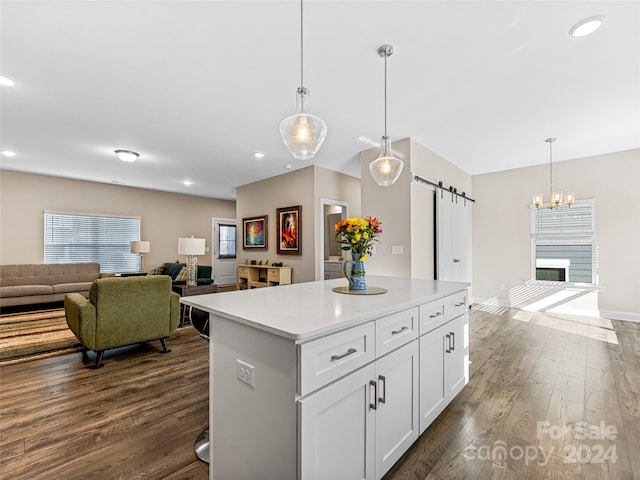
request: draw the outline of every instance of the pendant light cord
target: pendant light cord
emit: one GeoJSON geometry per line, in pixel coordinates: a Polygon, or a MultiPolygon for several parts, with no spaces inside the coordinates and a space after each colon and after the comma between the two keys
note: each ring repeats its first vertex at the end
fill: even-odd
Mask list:
{"type": "MultiPolygon", "coordinates": [[[[553,190],[553,182],[552,163],[552,146],[553,140],[549,141],[550,151],[550,195],[552,194],[553,190]]],[[[551,198],[550,197],[550,202],[554,201],[551,198]]]]}
{"type": "Polygon", "coordinates": [[[300,41],[301,49],[300,53],[301,63],[300,62],[301,70],[301,76],[300,87],[304,89],[303,74],[304,59],[303,38],[303,0],[301,0],[300,3],[300,41]]]}
{"type": "Polygon", "coordinates": [[[384,135],[386,138],[387,134],[387,60],[388,56],[386,53],[384,56],[384,135]]]}

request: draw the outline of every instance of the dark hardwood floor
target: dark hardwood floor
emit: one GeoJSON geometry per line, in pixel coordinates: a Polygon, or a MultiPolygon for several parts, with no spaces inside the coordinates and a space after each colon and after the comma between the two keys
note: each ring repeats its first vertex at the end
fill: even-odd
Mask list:
{"type": "MultiPolygon", "coordinates": [[[[387,475],[385,480],[508,479],[640,479],[640,324],[496,308],[491,310],[473,309],[470,315],[471,381],[459,395],[387,475]]],[[[79,353],[0,367],[0,479],[208,479],[208,469],[193,453],[194,440],[208,422],[208,380],[207,345],[192,328],[184,328],[170,338],[171,354],[159,355],[159,342],[146,344],[121,355],[106,355],[103,369],[94,371],[79,353]]]]}

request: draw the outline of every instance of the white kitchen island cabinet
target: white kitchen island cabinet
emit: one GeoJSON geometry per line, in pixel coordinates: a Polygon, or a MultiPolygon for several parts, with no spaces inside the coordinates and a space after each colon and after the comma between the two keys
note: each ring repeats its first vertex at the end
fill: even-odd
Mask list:
{"type": "Polygon", "coordinates": [[[295,479],[380,479],[426,428],[428,417],[431,422],[468,380],[468,324],[466,283],[369,276],[368,285],[385,288],[388,292],[380,295],[355,295],[335,293],[331,288],[347,284],[341,279],[289,285],[273,289],[256,289],[181,298],[181,302],[210,313],[210,479],[220,480],[257,478],[278,480],[295,479]],[[433,390],[441,391],[442,399],[429,415],[425,410],[433,390]]]}

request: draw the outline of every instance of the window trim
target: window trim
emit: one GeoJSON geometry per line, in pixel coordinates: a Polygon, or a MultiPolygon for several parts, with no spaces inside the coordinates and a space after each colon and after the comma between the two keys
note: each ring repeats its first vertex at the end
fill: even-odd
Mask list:
{"type": "Polygon", "coordinates": [[[592,276],[591,283],[575,282],[559,282],[564,285],[569,286],[598,286],[597,261],[596,224],[596,200],[593,198],[586,199],[576,200],[575,204],[582,205],[587,204],[591,204],[591,219],[592,231],[588,232],[542,234],[536,233],[536,217],[535,213],[537,209],[534,204],[530,204],[530,257],[531,281],[536,281],[536,246],[538,241],[541,241],[543,245],[559,245],[568,244],[585,245],[589,244],[592,246],[591,253],[592,276]]]}

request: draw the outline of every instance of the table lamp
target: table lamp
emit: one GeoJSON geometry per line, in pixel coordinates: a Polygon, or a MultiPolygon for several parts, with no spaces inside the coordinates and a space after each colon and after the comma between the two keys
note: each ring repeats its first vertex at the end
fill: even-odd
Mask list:
{"type": "Polygon", "coordinates": [[[130,252],[139,254],[140,260],[139,268],[139,272],[142,272],[144,268],[144,262],[143,255],[150,252],[150,241],[143,241],[130,241],[130,252]]]}
{"type": "Polygon", "coordinates": [[[178,237],[178,254],[187,256],[187,286],[197,286],[197,260],[196,255],[205,255],[205,238],[194,238],[192,235],[190,238],[182,237],[178,237]]]}

